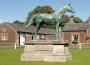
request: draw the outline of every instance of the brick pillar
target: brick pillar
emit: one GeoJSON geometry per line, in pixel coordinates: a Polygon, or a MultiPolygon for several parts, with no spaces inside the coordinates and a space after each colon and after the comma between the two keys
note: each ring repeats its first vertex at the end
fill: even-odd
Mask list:
{"type": "Polygon", "coordinates": [[[19,45],[19,39],[18,34],[19,33],[15,32],[15,43],[19,45]]]}
{"type": "MultiPolygon", "coordinates": [[[[86,39],[89,35],[89,32],[87,28],[86,33],[86,39]]],[[[87,45],[89,42],[88,43],[89,39],[87,39],[86,42],[87,45]]]]}

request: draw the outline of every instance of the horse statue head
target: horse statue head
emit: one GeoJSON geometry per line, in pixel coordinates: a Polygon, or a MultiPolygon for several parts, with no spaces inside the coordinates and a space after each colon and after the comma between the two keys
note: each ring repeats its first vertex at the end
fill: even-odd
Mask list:
{"type": "Polygon", "coordinates": [[[75,11],[71,6],[71,4],[67,4],[63,6],[61,8],[55,12],[55,14],[63,14],[64,16],[65,12],[70,12],[74,14],[75,12],[75,11]]]}
{"type": "Polygon", "coordinates": [[[66,9],[64,10],[70,12],[74,14],[75,12],[75,10],[71,7],[71,3],[69,4],[64,5],[64,7],[62,8],[66,9]]]}

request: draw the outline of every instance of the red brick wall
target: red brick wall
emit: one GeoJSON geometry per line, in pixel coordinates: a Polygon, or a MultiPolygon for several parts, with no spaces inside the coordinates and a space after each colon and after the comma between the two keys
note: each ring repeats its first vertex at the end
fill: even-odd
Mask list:
{"type": "Polygon", "coordinates": [[[80,32],[80,43],[86,43],[86,32],[80,32]]]}
{"type": "Polygon", "coordinates": [[[19,35],[16,31],[15,34],[15,43],[19,45],[19,35]]]}
{"type": "Polygon", "coordinates": [[[86,34],[87,40],[87,45],[89,43],[90,45],[90,29],[87,29],[87,36],[86,34]]]}
{"type": "Polygon", "coordinates": [[[32,40],[32,35],[30,34],[28,34],[24,37],[26,37],[26,40],[24,41],[28,41],[32,40]]]}
{"type": "Polygon", "coordinates": [[[80,31],[76,32],[62,32],[62,36],[63,38],[61,39],[66,40],[67,40],[71,42],[72,44],[72,34],[77,34],[79,38],[78,37],[78,42],[81,43],[86,43],[86,32],[84,31],[80,31]]]}
{"type": "Polygon", "coordinates": [[[15,42],[15,33],[16,33],[14,29],[10,27],[7,23],[3,23],[1,24],[0,25],[0,43],[3,44],[14,44],[15,42]],[[7,34],[8,36],[8,40],[2,40],[2,34],[7,34]],[[8,29],[5,31],[4,31],[1,29],[5,27],[6,28],[8,29]]]}
{"type": "Polygon", "coordinates": [[[46,40],[56,40],[56,36],[54,35],[46,35],[46,40]]]}

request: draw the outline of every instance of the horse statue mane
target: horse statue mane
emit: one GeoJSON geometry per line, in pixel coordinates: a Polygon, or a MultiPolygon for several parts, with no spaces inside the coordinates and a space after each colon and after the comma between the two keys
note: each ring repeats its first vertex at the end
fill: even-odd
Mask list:
{"type": "Polygon", "coordinates": [[[71,6],[70,4],[67,4],[63,6],[58,10],[51,14],[42,13],[33,15],[30,19],[29,23],[27,24],[26,28],[30,25],[35,24],[36,26],[35,35],[34,39],[37,40],[37,34],[42,25],[42,24],[55,25],[56,25],[56,38],[57,40],[61,40],[61,36],[60,33],[61,29],[59,32],[59,26],[62,21],[63,15],[67,12],[73,13],[74,15],[75,11],[71,6]]]}

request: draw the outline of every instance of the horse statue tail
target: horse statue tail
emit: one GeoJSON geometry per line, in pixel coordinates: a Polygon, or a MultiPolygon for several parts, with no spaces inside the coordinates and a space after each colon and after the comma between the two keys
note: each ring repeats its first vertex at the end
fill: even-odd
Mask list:
{"type": "Polygon", "coordinates": [[[30,26],[34,23],[33,19],[34,20],[35,15],[33,15],[30,19],[30,20],[26,26],[25,28],[28,28],[29,24],[30,26]]]}

